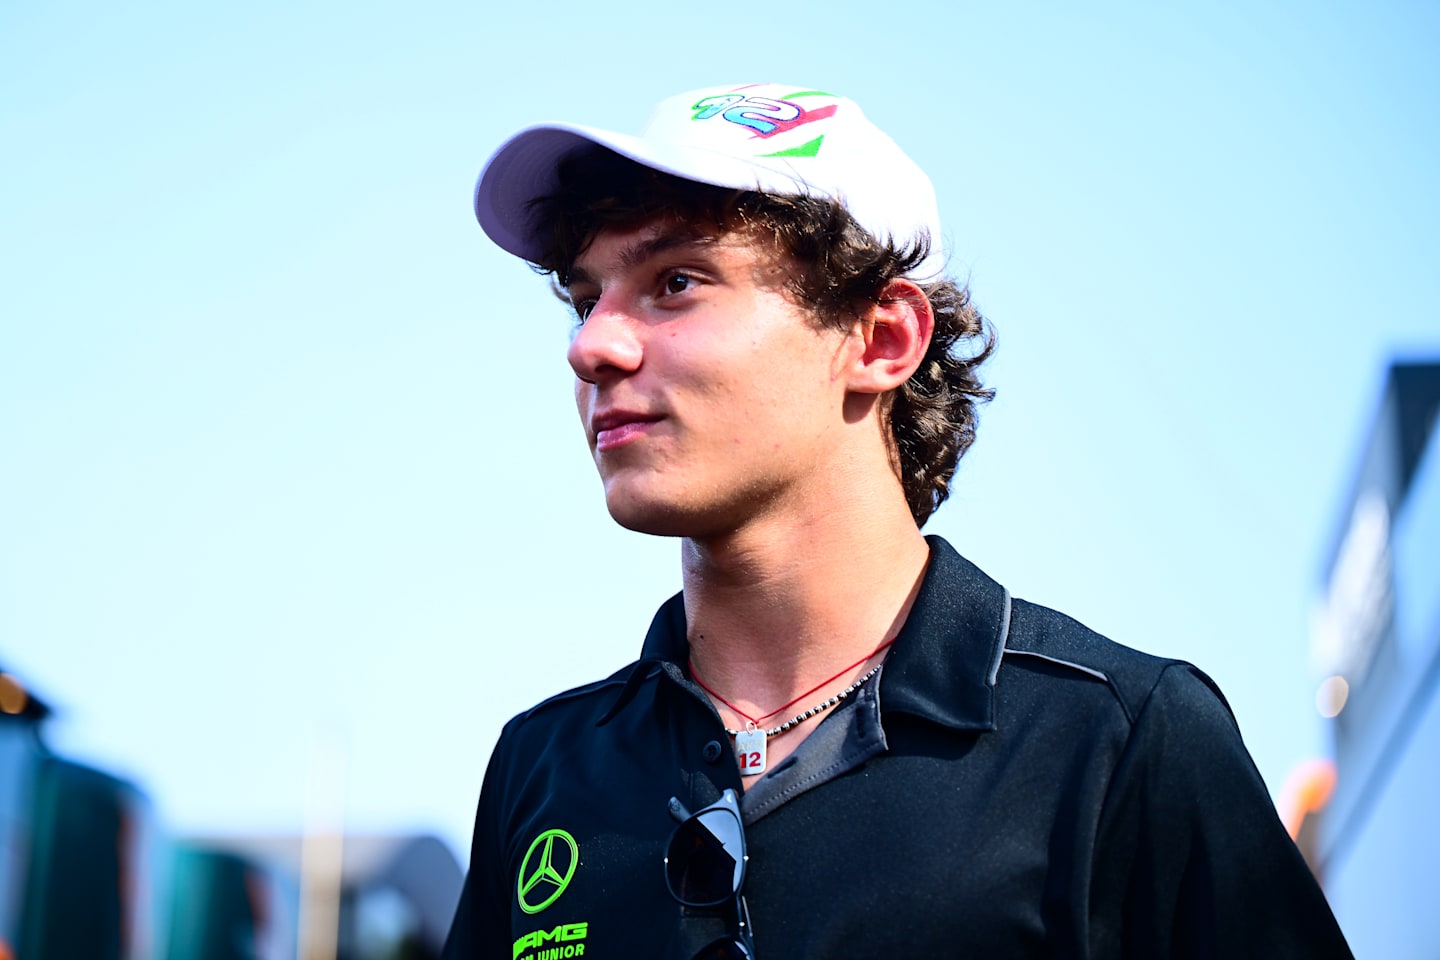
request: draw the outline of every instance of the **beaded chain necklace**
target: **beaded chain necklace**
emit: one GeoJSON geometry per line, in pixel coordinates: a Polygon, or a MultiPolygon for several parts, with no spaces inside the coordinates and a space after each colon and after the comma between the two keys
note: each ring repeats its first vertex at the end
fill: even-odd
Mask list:
{"type": "Polygon", "coordinates": [[[743,776],[759,775],[765,770],[768,738],[778,736],[832,707],[856,691],[877,673],[883,664],[878,664],[843,690],[768,731],[760,726],[763,721],[779,714],[885,650],[894,643],[893,639],[882,644],[869,654],[774,710],[757,717],[752,717],[707,685],[695,670],[692,659],[688,664],[690,675],[702,689],[747,722],[745,730],[724,729],[734,740],[743,776]]]}

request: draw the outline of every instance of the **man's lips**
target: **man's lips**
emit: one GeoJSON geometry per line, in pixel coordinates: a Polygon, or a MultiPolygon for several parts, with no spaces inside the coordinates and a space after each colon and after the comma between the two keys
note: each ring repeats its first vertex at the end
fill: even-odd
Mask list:
{"type": "Polygon", "coordinates": [[[594,439],[595,451],[600,452],[613,449],[640,438],[648,432],[651,427],[663,418],[657,415],[626,411],[608,411],[591,418],[591,432],[594,439]]]}

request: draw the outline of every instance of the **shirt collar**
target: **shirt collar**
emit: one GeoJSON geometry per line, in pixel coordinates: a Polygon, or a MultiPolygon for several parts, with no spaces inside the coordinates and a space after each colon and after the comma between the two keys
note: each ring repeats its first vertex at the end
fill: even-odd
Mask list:
{"type": "Polygon", "coordinates": [[[944,539],[930,536],[931,557],[922,586],[881,673],[881,702],[883,711],[909,713],[955,729],[994,729],[994,674],[1008,633],[1009,601],[1007,590],[957,553],[944,539]]]}
{"type": "MultiPolygon", "coordinates": [[[[954,729],[994,729],[994,675],[1008,632],[1009,592],[957,553],[942,537],[929,536],[930,559],[917,597],[879,676],[882,711],[912,714],[954,729]]],[[[600,723],[610,720],[633,696],[639,685],[660,671],[680,678],[689,654],[683,594],[676,594],[658,609],[643,644],[640,660],[600,723]]]]}

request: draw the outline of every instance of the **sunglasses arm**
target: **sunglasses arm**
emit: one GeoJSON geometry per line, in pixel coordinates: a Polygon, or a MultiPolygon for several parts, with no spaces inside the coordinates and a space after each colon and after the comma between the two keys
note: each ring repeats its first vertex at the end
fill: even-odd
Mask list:
{"type": "Polygon", "coordinates": [[[672,796],[668,802],[668,809],[671,816],[677,823],[686,821],[691,817],[691,813],[678,798],[672,796]]]}

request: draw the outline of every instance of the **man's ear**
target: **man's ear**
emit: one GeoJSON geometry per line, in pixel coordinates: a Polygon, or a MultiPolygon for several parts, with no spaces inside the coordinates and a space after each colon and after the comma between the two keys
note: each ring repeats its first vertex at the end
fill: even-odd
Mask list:
{"type": "Polygon", "coordinates": [[[854,393],[883,394],[895,389],[907,381],[923,361],[933,335],[934,319],[930,302],[919,286],[910,280],[896,279],[887,284],[876,303],[871,306],[857,324],[854,335],[863,339],[863,349],[851,365],[849,371],[849,387],[854,393]]]}

